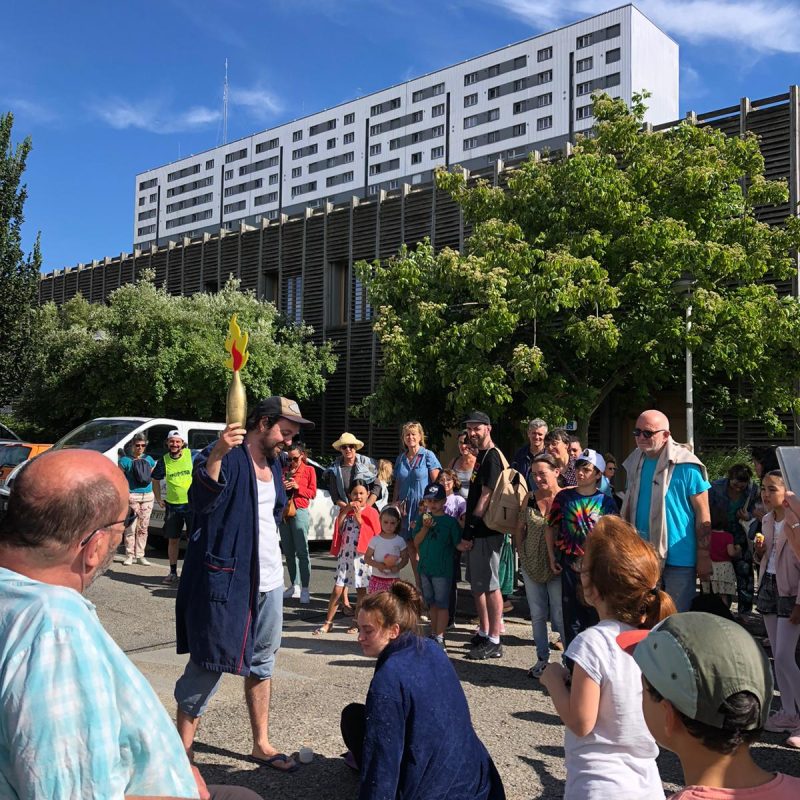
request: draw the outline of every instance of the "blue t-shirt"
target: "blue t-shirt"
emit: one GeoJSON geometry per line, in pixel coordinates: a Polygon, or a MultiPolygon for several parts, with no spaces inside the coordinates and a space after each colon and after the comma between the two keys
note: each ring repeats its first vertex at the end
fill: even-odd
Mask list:
{"type": "Polygon", "coordinates": [[[430,471],[441,469],[441,465],[435,454],[428,449],[420,447],[415,457],[409,461],[405,452],[400,454],[396,460],[393,473],[396,486],[397,500],[406,502],[406,517],[403,519],[401,533],[406,539],[410,538],[411,526],[417,515],[417,508],[427,486],[430,482],[430,471]]]}
{"type": "MultiPolygon", "coordinates": [[[[710,489],[710,483],[704,479],[701,469],[696,464],[682,463],[675,465],[667,492],[665,506],[668,541],[666,564],[670,566],[691,567],[696,566],[696,538],[694,509],[690,498],[710,489]]],[[[649,525],[653,480],[658,459],[645,458],[642,463],[639,494],[637,504],[635,525],[643,539],[650,542],[649,525]]]]}
{"type": "MultiPolygon", "coordinates": [[[[143,487],[135,485],[132,478],[131,469],[133,463],[133,459],[127,455],[118,459],[118,464],[125,474],[129,487],[129,493],[134,494],[148,494],[152,492],[152,481],[143,487]]],[[[142,456],[150,466],[151,470],[155,468],[156,463],[152,457],[148,455],[142,456]]]]}

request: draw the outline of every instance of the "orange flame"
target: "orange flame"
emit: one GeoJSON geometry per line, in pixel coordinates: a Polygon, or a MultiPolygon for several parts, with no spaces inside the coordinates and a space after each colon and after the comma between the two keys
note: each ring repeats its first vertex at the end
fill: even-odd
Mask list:
{"type": "Polygon", "coordinates": [[[247,332],[243,333],[237,323],[237,318],[235,313],[230,320],[228,336],[225,341],[225,348],[229,354],[229,358],[226,359],[225,364],[227,367],[235,372],[240,370],[246,365],[249,355],[247,351],[248,341],[249,337],[247,332]]]}

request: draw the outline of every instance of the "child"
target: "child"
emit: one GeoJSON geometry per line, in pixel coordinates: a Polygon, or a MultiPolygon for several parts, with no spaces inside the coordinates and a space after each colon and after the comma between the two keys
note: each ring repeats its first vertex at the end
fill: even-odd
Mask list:
{"type": "Polygon", "coordinates": [[[576,486],[559,491],[553,500],[548,518],[548,529],[545,535],[551,571],[561,575],[563,622],[566,647],[581,632],[597,622],[597,612],[582,602],[580,577],[581,563],[587,538],[600,517],[607,514],[616,514],[616,507],[612,499],[598,489],[598,484],[605,468],[604,458],[594,450],[586,449],[575,461],[576,486]]]}
{"type": "Polygon", "coordinates": [[[585,598],[596,610],[600,619],[597,625],[578,634],[565,653],[575,663],[570,684],[570,672],[559,663],[551,662],[540,677],[565,725],[566,800],[651,800],[665,797],[655,761],[659,748],[648,733],[642,713],[642,684],[638,666],[617,646],[617,637],[638,627],[649,628],[675,610],[671,597],[657,588],[660,577],[660,564],[653,548],[642,540],[634,528],[616,516],[606,516],[599,520],[588,540],[580,576],[585,598]]]}
{"type": "MultiPolygon", "coordinates": [[[[329,633],[340,601],[351,585],[356,587],[358,603],[366,593],[370,572],[363,557],[369,543],[380,530],[380,523],[378,512],[367,504],[369,490],[367,482],[356,478],[350,492],[350,503],[342,507],[334,527],[333,539],[330,552],[338,557],[335,584],[330,596],[326,620],[313,634],[318,635],[329,633]]],[[[355,624],[348,629],[348,633],[357,633],[358,629],[355,624]]]]}
{"type": "MultiPolygon", "coordinates": [[[[457,520],[463,529],[466,506],[466,499],[460,494],[461,482],[457,473],[453,468],[442,469],[436,481],[444,487],[446,496],[444,510],[445,514],[457,520]]],[[[455,549],[453,559],[453,576],[451,582],[448,604],[448,613],[447,630],[455,628],[455,618],[458,600],[457,593],[457,588],[462,576],[461,564],[462,560],[462,551],[455,549]]]]}
{"type": "Polygon", "coordinates": [[[712,563],[712,578],[709,585],[707,581],[702,583],[704,593],[708,590],[720,596],[723,603],[729,608],[737,589],[736,576],[733,563],[733,559],[741,556],[741,548],[734,544],[733,534],[727,531],[718,529],[712,529],[710,537],[710,555],[712,563]]]}
{"type": "Polygon", "coordinates": [[[461,529],[457,521],[444,513],[446,498],[445,489],[437,482],[426,487],[423,497],[427,510],[418,519],[413,531],[415,545],[419,553],[419,572],[423,596],[428,607],[431,624],[431,637],[444,649],[444,635],[448,620],[448,603],[453,571],[454,551],[461,546],[461,529]]]}
{"type": "Polygon", "coordinates": [[[749,746],[758,740],[767,718],[773,689],[769,663],[764,653],[747,631],[734,621],[699,612],[689,612],[671,616],[651,631],[630,631],[619,636],[618,643],[632,654],[643,675],[643,712],[647,727],[660,745],[676,753],[682,764],[686,787],[670,800],[783,800],[800,797],[800,778],[764,771],[752,759],[749,746]]]}
{"type": "Polygon", "coordinates": [[[773,655],[776,682],[780,691],[782,708],[768,719],[764,727],[770,732],[792,732],[787,744],[800,748],[800,669],[795,658],[796,649],[800,635],[800,607],[797,603],[800,589],[800,547],[797,542],[797,530],[786,526],[788,514],[792,514],[791,525],[796,523],[793,513],[785,510],[786,492],[784,480],[779,469],[766,474],[762,480],[761,493],[763,503],[768,512],[762,519],[762,537],[757,537],[754,545],[756,562],[760,564],[759,575],[759,587],[756,605],[763,617],[773,655]]]}
{"type": "Polygon", "coordinates": [[[389,500],[389,485],[391,481],[394,468],[392,462],[381,458],[378,462],[377,476],[376,483],[380,486],[381,492],[380,498],[375,503],[376,508],[381,511],[385,508],[389,500]]]}
{"type": "Polygon", "coordinates": [[[405,540],[398,533],[401,523],[401,516],[398,509],[393,506],[388,506],[380,512],[380,533],[372,538],[368,545],[364,559],[365,563],[374,570],[369,580],[368,593],[372,594],[382,591],[390,590],[393,584],[398,578],[400,571],[408,561],[408,552],[405,540]]]}

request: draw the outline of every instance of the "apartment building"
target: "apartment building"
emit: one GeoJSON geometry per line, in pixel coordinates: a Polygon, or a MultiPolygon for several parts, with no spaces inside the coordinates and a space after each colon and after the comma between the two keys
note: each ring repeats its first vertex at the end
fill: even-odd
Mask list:
{"type": "Polygon", "coordinates": [[[657,125],[678,117],[678,45],[637,9],[629,4],[348,102],[136,175],[133,246],[143,248],[201,234],[274,220],[307,209],[356,198],[367,199],[400,186],[429,183],[435,167],[459,164],[474,171],[501,161],[515,161],[533,150],[558,149],[593,126],[591,94],[602,91],[630,102],[632,94],[645,89],[651,92],[647,121],[657,125]]]}

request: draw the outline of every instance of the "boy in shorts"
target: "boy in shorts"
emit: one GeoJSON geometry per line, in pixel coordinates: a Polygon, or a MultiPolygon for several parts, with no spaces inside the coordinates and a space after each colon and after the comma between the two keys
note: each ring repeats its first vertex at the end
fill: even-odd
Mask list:
{"type": "Polygon", "coordinates": [[[773,692],[773,681],[769,663],[764,653],[749,633],[737,623],[715,615],[699,612],[688,612],[670,616],[650,631],[640,630],[627,631],[617,636],[617,642],[632,655],[641,670],[643,679],[643,714],[648,728],[658,744],[676,753],[681,762],[687,787],[670,798],[674,800],[786,800],[800,797],[800,779],[764,770],[755,763],[750,752],[750,746],[759,739],[768,715],[773,692]]]}

